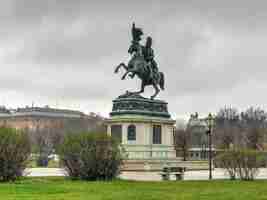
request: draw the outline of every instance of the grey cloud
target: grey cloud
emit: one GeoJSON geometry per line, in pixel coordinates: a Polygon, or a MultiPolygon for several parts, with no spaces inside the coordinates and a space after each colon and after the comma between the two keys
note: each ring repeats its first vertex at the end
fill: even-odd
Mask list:
{"type": "MultiPolygon", "coordinates": [[[[29,96],[41,96],[45,99],[55,99],[63,95],[66,100],[84,102],[88,99],[100,108],[99,104],[104,102],[111,106],[111,100],[129,88],[133,90],[139,87],[139,80],[126,80],[122,82],[119,75],[112,74],[115,66],[122,61],[127,62],[128,58],[127,50],[130,42],[130,26],[133,20],[144,29],[145,36],[149,35],[153,37],[156,56],[160,69],[166,74],[166,91],[162,92],[160,97],[169,101],[172,112],[182,113],[199,109],[203,111],[213,109],[207,99],[217,99],[214,108],[224,104],[224,100],[230,102],[228,95],[238,96],[238,91],[243,92],[245,83],[249,82],[251,90],[259,84],[256,80],[261,80],[265,84],[266,64],[265,54],[267,50],[266,27],[266,13],[267,3],[260,1],[239,0],[233,1],[144,1],[106,1],[72,0],[16,0],[4,2],[0,9],[0,24],[3,28],[0,32],[0,65],[5,71],[0,77],[1,91],[22,91],[29,96]],[[218,102],[218,96],[223,101],[218,102]]],[[[146,95],[150,96],[151,88],[146,90],[146,95]]],[[[258,95],[265,97],[258,90],[258,95]]],[[[247,104],[252,102],[247,99],[247,104]]]]}

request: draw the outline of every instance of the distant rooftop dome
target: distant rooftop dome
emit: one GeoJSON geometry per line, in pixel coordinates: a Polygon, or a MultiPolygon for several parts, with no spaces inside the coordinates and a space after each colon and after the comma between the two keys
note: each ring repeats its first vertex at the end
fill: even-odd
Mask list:
{"type": "Polygon", "coordinates": [[[206,120],[204,119],[195,118],[191,118],[189,121],[189,125],[192,126],[203,126],[203,127],[207,126],[206,120]]]}

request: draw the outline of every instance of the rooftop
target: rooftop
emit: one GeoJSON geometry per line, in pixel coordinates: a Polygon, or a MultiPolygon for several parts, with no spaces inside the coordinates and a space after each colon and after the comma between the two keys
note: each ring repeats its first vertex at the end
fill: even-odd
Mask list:
{"type": "Polygon", "coordinates": [[[82,112],[73,110],[61,109],[59,109],[51,108],[47,106],[43,107],[29,107],[13,109],[7,109],[4,107],[0,107],[0,117],[7,117],[26,116],[38,116],[57,117],[78,118],[79,118],[87,116],[82,112]]]}

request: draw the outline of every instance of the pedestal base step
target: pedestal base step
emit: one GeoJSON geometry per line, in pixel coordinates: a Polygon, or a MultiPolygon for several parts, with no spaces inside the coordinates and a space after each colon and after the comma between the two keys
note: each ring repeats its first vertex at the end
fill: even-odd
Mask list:
{"type": "Polygon", "coordinates": [[[208,162],[204,161],[183,161],[179,158],[173,158],[175,159],[171,159],[161,160],[157,159],[135,160],[131,159],[127,160],[124,160],[124,164],[122,170],[123,171],[162,171],[163,167],[169,166],[174,167],[185,167],[187,171],[188,170],[207,170],[208,168],[208,162]]]}

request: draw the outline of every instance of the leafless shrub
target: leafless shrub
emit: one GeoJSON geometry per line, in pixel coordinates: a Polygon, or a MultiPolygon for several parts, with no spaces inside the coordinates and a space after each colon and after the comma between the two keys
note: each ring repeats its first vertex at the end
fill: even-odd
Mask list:
{"type": "Polygon", "coordinates": [[[257,175],[262,164],[264,159],[264,154],[254,150],[241,149],[237,149],[239,150],[229,150],[219,155],[215,158],[216,165],[225,169],[229,175],[231,180],[232,179],[236,179],[238,177],[242,180],[254,180],[255,176],[257,175]]]}

